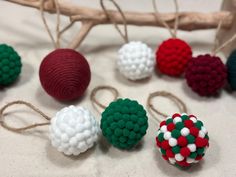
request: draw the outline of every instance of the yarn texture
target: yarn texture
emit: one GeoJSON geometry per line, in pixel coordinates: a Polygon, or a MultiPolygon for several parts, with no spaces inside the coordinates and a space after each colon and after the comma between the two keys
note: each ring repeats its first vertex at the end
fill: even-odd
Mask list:
{"type": "Polygon", "coordinates": [[[110,104],[105,110],[102,114],[101,125],[100,124],[102,131],[103,134],[110,143],[114,146],[121,149],[130,149],[136,145],[146,133],[146,131],[148,127],[148,119],[145,111],[142,105],[141,105],[136,101],[132,100],[125,98],[127,99],[118,99],[118,100],[111,103],[110,104]]]}
{"type": "Polygon", "coordinates": [[[181,114],[176,113],[169,117],[160,123],[160,127],[157,132],[156,143],[161,153],[163,158],[172,164],[182,167],[186,167],[191,165],[192,163],[196,163],[200,161],[203,157],[205,153],[209,146],[209,140],[208,133],[202,122],[193,115],[189,115],[185,113],[181,114]]]}
{"type": "Polygon", "coordinates": [[[188,86],[192,88],[192,90],[199,94],[201,96],[209,96],[214,95],[226,84],[227,78],[227,71],[225,66],[222,62],[220,58],[216,56],[212,56],[208,54],[204,55],[200,55],[191,59],[186,70],[185,76],[188,86]]]}
{"type": "Polygon", "coordinates": [[[118,69],[122,75],[131,80],[137,80],[146,78],[151,76],[151,75],[153,71],[155,62],[153,54],[152,49],[147,46],[146,44],[139,41],[132,41],[122,46],[118,53],[119,56],[117,60],[117,65],[118,69]]]}
{"type": "Polygon", "coordinates": [[[228,73],[228,80],[229,84],[233,90],[236,90],[236,50],[234,50],[230,55],[228,59],[226,64],[228,73]]]}
{"type": "Polygon", "coordinates": [[[50,133],[50,137],[52,145],[59,151],[67,155],[78,155],[84,152],[88,149],[92,147],[97,140],[98,139],[99,127],[98,123],[90,112],[86,109],[82,107],[69,106],[64,108],[58,112],[57,112],[56,116],[51,119],[51,123],[49,129],[50,133]]]}
{"type": "Polygon", "coordinates": [[[0,44],[0,85],[5,86],[10,84],[14,82],[18,77],[21,72],[22,63],[21,62],[21,58],[18,54],[12,47],[5,44],[0,44]]]}
{"type": "Polygon", "coordinates": [[[192,56],[192,51],[190,46],[184,41],[179,39],[173,38],[172,38],[165,41],[161,44],[156,52],[156,64],[157,62],[156,69],[158,70],[162,73],[171,76],[179,76],[183,74],[185,70],[188,63],[192,56]]]}
{"type": "Polygon", "coordinates": [[[90,68],[88,63],[86,59],[82,55],[76,51],[72,49],[57,49],[47,55],[43,60],[40,66],[39,75],[42,86],[47,93],[51,96],[59,100],[64,101],[73,100],[78,98],[82,96],[86,90],[90,82],[91,76],[90,68]]]}

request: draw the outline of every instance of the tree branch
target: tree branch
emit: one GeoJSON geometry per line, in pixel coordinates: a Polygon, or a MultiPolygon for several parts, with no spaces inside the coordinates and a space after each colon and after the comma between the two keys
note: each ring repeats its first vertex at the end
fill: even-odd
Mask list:
{"type": "MultiPolygon", "coordinates": [[[[74,48],[78,47],[91,29],[93,27],[97,25],[104,24],[112,24],[112,22],[106,17],[105,13],[101,10],[78,6],[78,5],[66,2],[60,1],[60,10],[61,14],[69,17],[72,22],[79,21],[83,24],[81,30],[77,35],[77,39],[71,42],[69,46],[74,48]]],[[[204,13],[194,12],[183,12],[179,13],[179,29],[189,31],[195,30],[204,29],[216,28],[222,19],[222,28],[229,29],[232,25],[235,13],[227,11],[221,11],[219,12],[204,13]]],[[[156,19],[153,13],[149,13],[131,12],[125,11],[124,13],[127,20],[127,25],[148,26],[155,26],[164,27],[160,21],[156,21],[156,19]]],[[[40,5],[40,0],[7,0],[7,1],[21,5],[39,9],[40,5]]],[[[166,21],[171,28],[175,27],[174,26],[175,13],[161,13],[159,17],[166,21]]],[[[113,20],[118,24],[123,24],[123,19],[119,12],[113,10],[109,10],[108,12],[113,20]]],[[[44,10],[50,13],[56,13],[56,10],[51,0],[47,0],[44,5],[44,10]]]]}

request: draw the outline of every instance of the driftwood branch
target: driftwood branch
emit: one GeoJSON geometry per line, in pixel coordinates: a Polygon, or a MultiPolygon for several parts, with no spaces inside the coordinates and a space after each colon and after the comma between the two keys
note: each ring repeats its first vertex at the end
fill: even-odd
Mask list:
{"type": "MultiPolygon", "coordinates": [[[[79,32],[74,39],[69,45],[70,48],[77,48],[81,43],[87,35],[92,28],[97,25],[104,24],[113,24],[105,15],[104,11],[80,6],[71,3],[60,1],[59,5],[61,14],[69,17],[72,22],[80,21],[82,26],[79,32]]],[[[225,11],[218,12],[205,13],[193,12],[183,12],[179,13],[179,29],[189,31],[203,29],[217,28],[219,21],[223,20],[222,23],[222,28],[229,29],[232,25],[235,14],[233,12],[225,11]]],[[[148,13],[130,12],[126,11],[124,12],[128,25],[147,26],[155,26],[164,27],[160,21],[157,21],[153,13],[148,13]]],[[[40,0],[7,0],[7,1],[21,5],[30,7],[38,9],[40,8],[40,0]]],[[[161,13],[159,17],[167,22],[172,29],[174,27],[175,13],[161,13]]],[[[121,15],[118,11],[110,10],[108,12],[111,18],[118,24],[123,24],[123,20],[121,15]]],[[[56,9],[51,0],[47,0],[44,4],[44,10],[50,13],[56,13],[56,9]]]]}

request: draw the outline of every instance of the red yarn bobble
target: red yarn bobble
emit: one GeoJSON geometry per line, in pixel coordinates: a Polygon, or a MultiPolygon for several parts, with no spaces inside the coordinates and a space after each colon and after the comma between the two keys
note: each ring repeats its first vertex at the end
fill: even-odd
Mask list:
{"type": "Polygon", "coordinates": [[[173,38],[172,38],[165,41],[160,45],[158,50],[156,52],[156,64],[157,62],[156,68],[160,70],[161,73],[166,74],[170,76],[179,76],[183,74],[187,65],[189,61],[192,57],[192,51],[190,46],[184,41],[179,39],[173,38]]]}
{"type": "Polygon", "coordinates": [[[212,56],[208,54],[204,55],[200,55],[191,59],[186,70],[185,76],[187,81],[187,83],[192,89],[194,91],[200,95],[201,96],[208,96],[216,94],[225,84],[227,80],[227,71],[225,66],[222,62],[220,58],[216,56],[212,56]]]}
{"type": "Polygon", "coordinates": [[[47,55],[43,60],[40,66],[39,73],[40,81],[42,86],[47,93],[51,96],[59,100],[63,101],[67,101],[76,99],[82,96],[87,88],[90,82],[91,76],[90,68],[88,63],[86,59],[82,55],[76,51],[72,49],[57,49],[47,55]]]}

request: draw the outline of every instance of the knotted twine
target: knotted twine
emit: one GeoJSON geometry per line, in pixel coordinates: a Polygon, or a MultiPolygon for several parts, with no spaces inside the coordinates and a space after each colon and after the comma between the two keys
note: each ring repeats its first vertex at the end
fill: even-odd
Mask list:
{"type": "Polygon", "coordinates": [[[114,98],[113,101],[114,101],[118,98],[119,94],[118,90],[116,88],[109,86],[105,86],[106,85],[102,86],[98,86],[93,89],[91,93],[90,98],[93,108],[99,113],[101,113],[97,107],[97,106],[103,109],[105,109],[107,106],[100,102],[98,100],[96,97],[97,93],[103,90],[105,90],[109,91],[113,94],[114,98]]]}
{"type": "Polygon", "coordinates": [[[181,113],[187,113],[187,108],[184,102],[179,98],[173,94],[165,91],[155,91],[157,92],[150,93],[147,100],[147,109],[152,116],[157,122],[161,122],[163,120],[154,114],[157,114],[165,118],[169,116],[168,115],[164,113],[163,113],[156,108],[155,107],[152,102],[155,97],[164,97],[169,99],[174,102],[176,106],[177,106],[181,113]]]}
{"type": "Polygon", "coordinates": [[[172,37],[175,38],[177,37],[177,34],[179,22],[179,8],[177,0],[174,0],[175,10],[175,19],[173,32],[170,27],[167,23],[166,21],[161,18],[160,13],[158,10],[156,2],[156,0],[152,0],[153,10],[154,10],[154,14],[156,21],[160,21],[164,27],[166,27],[172,37]]]}
{"type": "Polygon", "coordinates": [[[124,28],[124,34],[123,34],[118,26],[118,25],[114,19],[114,18],[111,13],[107,10],[104,4],[103,0],[100,0],[100,4],[108,20],[109,19],[114,25],[114,26],[123,39],[124,39],[125,43],[128,43],[129,41],[128,36],[127,25],[127,21],[125,15],[119,6],[114,0],[109,0],[112,2],[119,12],[120,13],[123,20],[124,28]]]}
{"type": "Polygon", "coordinates": [[[39,126],[43,126],[51,124],[50,123],[50,119],[52,119],[36,107],[30,103],[20,100],[17,101],[15,101],[7,103],[7,104],[0,109],[0,123],[3,128],[5,128],[10,131],[19,133],[20,132],[30,129],[35,128],[39,126]],[[31,109],[40,115],[45,119],[48,121],[44,123],[36,123],[26,126],[18,128],[13,127],[9,125],[5,122],[4,115],[4,111],[9,107],[14,105],[24,105],[31,109]]]}

